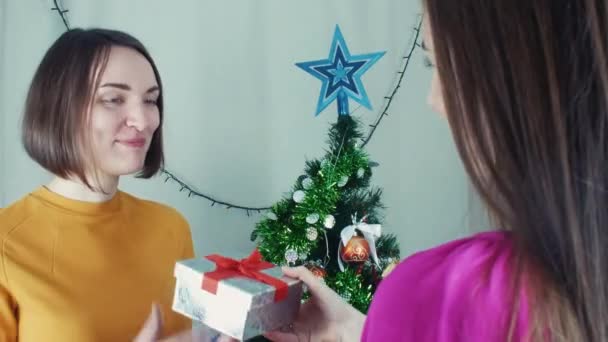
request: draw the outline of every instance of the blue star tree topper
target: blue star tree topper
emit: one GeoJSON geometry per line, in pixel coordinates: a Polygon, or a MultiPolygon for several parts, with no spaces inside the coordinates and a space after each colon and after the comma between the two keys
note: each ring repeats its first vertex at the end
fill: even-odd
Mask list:
{"type": "Polygon", "coordinates": [[[325,59],[298,63],[296,63],[297,66],[320,80],[322,84],[317,106],[316,117],[330,104],[337,99],[338,115],[349,115],[348,99],[350,98],[367,108],[372,109],[370,102],[361,79],[362,75],[376,63],[386,52],[379,52],[357,55],[351,55],[338,25],[336,27],[330,50],[329,58],[325,59]]]}

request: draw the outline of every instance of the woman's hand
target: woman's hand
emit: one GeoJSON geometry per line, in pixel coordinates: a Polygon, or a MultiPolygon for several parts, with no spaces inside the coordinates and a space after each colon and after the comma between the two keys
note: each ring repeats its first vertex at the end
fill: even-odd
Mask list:
{"type": "Polygon", "coordinates": [[[299,279],[307,286],[312,296],[310,300],[303,304],[295,322],[287,328],[265,334],[267,338],[275,342],[310,341],[360,341],[365,319],[364,315],[344,301],[344,299],[337,294],[319,280],[305,267],[283,268],[284,275],[299,279]]]}
{"type": "Polygon", "coordinates": [[[212,332],[208,329],[204,327],[198,327],[184,331],[166,338],[160,339],[163,324],[161,312],[157,304],[154,304],[151,312],[143,327],[134,340],[134,342],[236,342],[237,340],[231,338],[223,335],[218,336],[218,334],[212,332]]]}

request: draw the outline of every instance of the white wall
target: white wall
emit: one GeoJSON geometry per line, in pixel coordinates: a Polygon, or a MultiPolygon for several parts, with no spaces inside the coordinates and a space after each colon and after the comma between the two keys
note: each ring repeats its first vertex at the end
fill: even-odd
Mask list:
{"type": "MultiPolygon", "coordinates": [[[[5,1],[3,0],[0,3],[0,73],[0,97],[0,108],[3,109],[3,105],[5,102],[4,81],[2,81],[4,75],[3,71],[4,61],[4,53],[5,43],[4,45],[5,38],[4,36],[8,30],[5,29],[6,21],[5,1]]],[[[5,119],[7,116],[4,110],[0,110],[0,207],[2,207],[5,202],[5,193],[3,185],[5,177],[4,175],[5,163],[4,152],[6,144],[3,138],[4,136],[5,119]]]]}
{"type": "MultiPolygon", "coordinates": [[[[166,101],[166,143],[167,167],[198,189],[228,201],[255,206],[270,205],[286,192],[303,169],[305,159],[323,155],[328,125],[337,118],[333,106],[315,118],[314,114],[320,82],[294,66],[295,62],[326,58],[335,25],[339,23],[352,54],[386,50],[386,55],[362,78],[375,110],[359,109],[356,113],[366,124],[373,122],[391,88],[420,11],[418,0],[376,0],[372,1],[326,0],[293,1],[279,0],[168,1],[152,0],[62,1],[72,26],[88,27],[99,26],[124,30],[141,39],[155,58],[164,80],[166,101]]],[[[372,182],[385,189],[384,201],[387,206],[385,231],[396,232],[405,255],[467,233],[468,187],[446,124],[426,107],[425,100],[431,72],[423,67],[420,50],[415,56],[390,112],[368,147],[373,160],[380,162],[372,182]]],[[[6,206],[48,180],[48,176],[26,156],[20,144],[19,123],[24,97],[34,70],[46,49],[63,30],[59,17],[50,11],[52,0],[0,0],[3,5],[0,64],[0,206],[6,206]]],[[[164,183],[164,179],[138,180],[125,178],[121,183],[122,189],[144,197],[167,203],[179,209],[190,220],[198,255],[250,247],[249,234],[259,216],[248,217],[242,212],[209,206],[208,202],[179,193],[177,184],[164,183]]]]}

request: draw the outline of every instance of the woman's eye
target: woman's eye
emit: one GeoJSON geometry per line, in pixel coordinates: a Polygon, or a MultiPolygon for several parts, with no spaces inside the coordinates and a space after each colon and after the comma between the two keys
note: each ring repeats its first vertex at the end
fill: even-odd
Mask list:
{"type": "Polygon", "coordinates": [[[120,97],[113,97],[111,98],[106,98],[102,99],[102,101],[103,103],[116,105],[124,103],[124,99],[120,97]]]}

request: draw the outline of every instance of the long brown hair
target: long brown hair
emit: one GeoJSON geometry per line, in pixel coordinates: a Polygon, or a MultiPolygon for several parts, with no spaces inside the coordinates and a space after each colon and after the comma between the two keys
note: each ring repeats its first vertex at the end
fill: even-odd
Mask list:
{"type": "Polygon", "coordinates": [[[540,340],[550,335],[551,340],[608,341],[608,60],[607,7],[604,0],[424,0],[432,33],[436,63],[443,90],[444,102],[455,141],[468,174],[496,222],[514,236],[518,265],[516,273],[527,272],[525,285],[534,307],[533,335],[540,340]]]}
{"type": "Polygon", "coordinates": [[[56,40],[46,52],[35,73],[27,95],[22,125],[22,139],[24,147],[31,158],[53,174],[65,178],[76,176],[89,188],[93,189],[86,175],[83,154],[87,153],[82,147],[88,127],[88,114],[99,81],[98,76],[104,71],[112,46],[129,47],[141,54],[151,65],[160,91],[157,103],[161,123],[153,135],[151,143],[145,159],[144,166],[137,176],[141,178],[150,178],[162,168],[164,160],[162,136],[163,106],[163,95],[161,78],[154,61],[142,43],[131,35],[119,30],[95,29],[73,29],[65,32],[56,40]]]}

